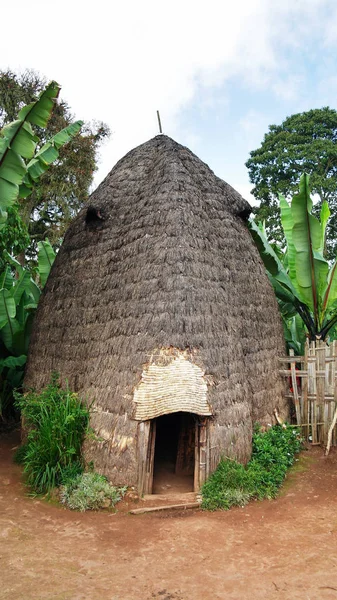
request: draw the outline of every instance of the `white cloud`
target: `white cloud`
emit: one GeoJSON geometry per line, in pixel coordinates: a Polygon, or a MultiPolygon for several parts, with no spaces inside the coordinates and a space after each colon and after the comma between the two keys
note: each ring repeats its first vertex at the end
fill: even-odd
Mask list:
{"type": "Polygon", "coordinates": [[[261,130],[266,129],[268,122],[268,118],[264,111],[263,113],[253,109],[250,109],[247,113],[240,118],[238,124],[241,130],[241,135],[242,133],[250,140],[255,139],[257,134],[259,134],[261,130]]]}
{"type": "Polygon", "coordinates": [[[240,182],[235,182],[231,184],[242,196],[245,200],[247,200],[252,207],[255,206],[259,206],[260,203],[254,197],[251,193],[250,193],[253,187],[253,184],[244,183],[240,182]]]}
{"type": "Polygon", "coordinates": [[[305,79],[303,75],[298,74],[294,75],[291,74],[279,79],[278,79],[272,84],[272,88],[276,96],[277,96],[286,102],[290,102],[298,99],[302,94],[302,89],[304,92],[304,83],[305,79]]]}
{"type": "MultiPolygon", "coordinates": [[[[323,7],[332,5],[330,0],[248,0],[210,0],[206,3],[199,0],[173,0],[169,1],[133,0],[126,2],[97,0],[93,3],[61,0],[47,7],[45,0],[17,1],[16,5],[15,38],[11,27],[2,27],[0,45],[1,67],[9,66],[13,69],[33,68],[62,83],[62,95],[68,102],[78,118],[104,120],[110,125],[113,132],[112,140],[102,149],[102,162],[99,177],[108,172],[117,159],[134,146],[150,138],[158,132],[156,109],[160,110],[164,132],[179,138],[179,115],[182,109],[188,106],[201,88],[210,89],[210,100],[213,92],[234,76],[240,78],[247,87],[262,88],[274,85],[275,93],[296,94],[297,75],[286,76],[288,61],[281,50],[293,45],[306,44],[310,37],[310,26],[315,25],[323,7]]],[[[2,9],[2,22],[12,22],[12,7],[8,2],[2,9]]],[[[199,136],[194,130],[190,135],[199,136]]]]}

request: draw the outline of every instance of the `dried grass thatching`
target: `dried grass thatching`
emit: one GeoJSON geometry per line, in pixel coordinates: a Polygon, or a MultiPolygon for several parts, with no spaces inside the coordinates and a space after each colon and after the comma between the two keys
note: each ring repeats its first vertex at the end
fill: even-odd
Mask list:
{"type": "MultiPolygon", "coordinates": [[[[245,223],[250,211],[248,203],[230,186],[219,178],[188,149],[161,135],[131,151],[114,168],[90,198],[90,207],[81,211],[68,230],[42,297],[33,329],[25,385],[40,388],[49,380],[51,371],[55,370],[96,407],[91,423],[99,439],[87,441],[86,447],[87,457],[115,483],[137,484],[137,457],[136,444],[137,420],[135,394],[153,364],[170,365],[175,359],[177,367],[193,364],[199,370],[188,368],[190,390],[200,390],[200,406],[208,406],[213,415],[212,423],[210,468],[214,468],[223,453],[245,461],[251,453],[252,422],[271,422],[275,405],[281,413],[286,411],[278,371],[278,356],[284,353],[282,329],[274,295],[245,223]],[[207,385],[207,400],[203,396],[203,380],[207,385]]],[[[199,408],[202,415],[207,408],[199,408]]]]}

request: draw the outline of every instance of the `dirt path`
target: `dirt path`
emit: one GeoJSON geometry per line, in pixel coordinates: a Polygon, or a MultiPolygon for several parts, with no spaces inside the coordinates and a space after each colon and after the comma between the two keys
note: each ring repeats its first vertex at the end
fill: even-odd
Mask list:
{"type": "Polygon", "coordinates": [[[5,600],[214,600],[219,599],[236,600],[337,600],[337,451],[325,460],[320,449],[309,450],[301,461],[306,467],[290,477],[280,498],[274,501],[255,502],[244,508],[210,514],[199,511],[172,512],[134,516],[124,513],[76,513],[24,496],[25,491],[20,481],[20,469],[10,461],[13,439],[2,435],[0,451],[0,599],[5,600]]]}

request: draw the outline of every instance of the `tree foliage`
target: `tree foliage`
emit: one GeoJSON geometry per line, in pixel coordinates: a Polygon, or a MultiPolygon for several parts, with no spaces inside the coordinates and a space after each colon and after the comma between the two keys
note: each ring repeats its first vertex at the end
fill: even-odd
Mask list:
{"type": "Polygon", "coordinates": [[[15,205],[7,209],[7,218],[4,226],[0,234],[0,274],[8,262],[6,252],[14,256],[18,256],[25,252],[30,243],[30,238],[27,227],[20,217],[19,212],[19,207],[15,205]]]}
{"type": "Polygon", "coordinates": [[[250,153],[250,157],[246,164],[249,172],[250,181],[255,185],[251,193],[260,201],[260,207],[254,211],[257,216],[257,220],[265,223],[269,237],[284,244],[284,237],[280,220],[280,211],[278,203],[278,193],[283,194],[288,200],[298,187],[301,173],[305,172],[310,175],[311,192],[319,196],[320,201],[314,211],[319,212],[324,201],[328,202],[332,216],[327,227],[326,246],[327,258],[334,258],[337,253],[337,120],[337,111],[328,107],[315,109],[287,117],[281,125],[271,125],[260,147],[250,153]]]}
{"type": "MultiPolygon", "coordinates": [[[[81,133],[60,149],[58,159],[42,177],[36,185],[32,194],[20,203],[19,211],[23,224],[28,230],[32,242],[31,251],[35,253],[37,242],[44,239],[47,235],[53,245],[57,245],[71,219],[78,211],[87,199],[94,172],[97,167],[98,149],[100,144],[109,134],[109,128],[103,123],[92,122],[84,124],[81,133]]],[[[15,120],[18,111],[26,104],[34,101],[46,85],[46,81],[39,75],[31,71],[26,71],[20,76],[8,70],[0,72],[0,128],[9,122],[15,120]]],[[[74,122],[74,118],[67,103],[61,100],[56,105],[45,129],[36,127],[36,132],[40,139],[42,145],[51,137],[74,122]]],[[[12,233],[7,231],[6,235],[10,237],[12,233]]],[[[11,226],[8,222],[7,228],[11,226]]]]}

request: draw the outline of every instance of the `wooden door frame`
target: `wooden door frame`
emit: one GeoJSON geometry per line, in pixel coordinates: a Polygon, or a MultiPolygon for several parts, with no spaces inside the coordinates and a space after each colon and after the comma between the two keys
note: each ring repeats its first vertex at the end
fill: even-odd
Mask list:
{"type": "Polygon", "coordinates": [[[154,456],[156,432],[156,419],[139,422],[138,427],[138,492],[140,496],[152,493],[153,481],[154,456]]]}
{"type": "MultiPolygon", "coordinates": [[[[156,418],[139,422],[138,427],[138,492],[140,496],[147,494],[152,494],[156,433],[156,418]]],[[[209,449],[210,445],[209,441],[210,421],[209,417],[200,417],[196,420],[195,427],[195,451],[194,474],[194,492],[199,492],[202,486],[209,474],[209,449]]]]}
{"type": "Polygon", "coordinates": [[[207,417],[199,417],[195,425],[195,458],[194,481],[194,492],[199,492],[202,486],[205,482],[209,474],[209,450],[210,446],[209,439],[209,432],[210,430],[209,425],[210,419],[207,417]]]}

